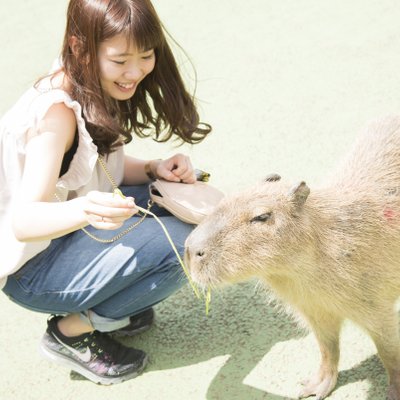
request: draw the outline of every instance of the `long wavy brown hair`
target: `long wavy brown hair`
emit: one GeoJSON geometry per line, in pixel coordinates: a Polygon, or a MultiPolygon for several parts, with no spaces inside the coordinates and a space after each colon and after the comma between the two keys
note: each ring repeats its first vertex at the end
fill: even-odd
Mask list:
{"type": "Polygon", "coordinates": [[[189,94],[181,77],[175,58],[167,41],[164,28],[150,0],[70,0],[67,13],[67,24],[61,56],[63,69],[72,87],[71,96],[81,104],[87,128],[98,148],[99,153],[103,155],[114,151],[118,146],[131,141],[133,132],[140,137],[152,136],[155,140],[163,142],[168,140],[173,136],[180,138],[183,142],[194,143],[200,142],[211,130],[211,125],[200,122],[193,95],[189,94]],[[133,97],[125,102],[113,99],[102,91],[99,74],[98,51],[100,43],[122,33],[140,49],[154,49],[156,58],[155,68],[138,86],[133,97]],[[76,36],[78,45],[73,52],[70,46],[71,36],[76,36]]]}

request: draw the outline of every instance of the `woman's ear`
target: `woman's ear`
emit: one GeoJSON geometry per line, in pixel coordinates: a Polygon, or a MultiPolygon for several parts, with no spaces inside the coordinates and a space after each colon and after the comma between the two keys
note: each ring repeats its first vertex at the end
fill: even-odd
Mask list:
{"type": "Polygon", "coordinates": [[[78,59],[79,59],[81,54],[82,54],[82,44],[80,40],[75,36],[71,36],[69,39],[69,46],[74,56],[78,59]]]}
{"type": "Polygon", "coordinates": [[[69,38],[69,46],[73,54],[77,60],[84,64],[88,65],[90,59],[88,54],[84,55],[84,47],[82,41],[75,36],[74,35],[69,38]]]}

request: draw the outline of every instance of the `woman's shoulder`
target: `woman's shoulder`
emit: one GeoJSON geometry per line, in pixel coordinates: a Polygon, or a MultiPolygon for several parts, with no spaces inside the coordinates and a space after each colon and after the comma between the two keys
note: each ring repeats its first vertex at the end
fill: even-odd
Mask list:
{"type": "Polygon", "coordinates": [[[30,131],[34,136],[43,132],[54,132],[60,135],[67,136],[67,142],[72,142],[73,138],[74,138],[77,124],[76,117],[74,111],[63,102],[51,104],[43,118],[39,120],[36,126],[34,128],[36,129],[30,131]]]}

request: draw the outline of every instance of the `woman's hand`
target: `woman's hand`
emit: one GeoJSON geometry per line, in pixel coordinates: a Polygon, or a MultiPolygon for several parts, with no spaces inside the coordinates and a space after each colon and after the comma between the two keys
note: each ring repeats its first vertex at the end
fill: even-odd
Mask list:
{"type": "Polygon", "coordinates": [[[193,183],[197,180],[189,157],[179,153],[169,158],[164,160],[153,160],[150,165],[152,170],[157,177],[170,181],[176,182],[193,183]]]}
{"type": "Polygon", "coordinates": [[[123,225],[124,221],[128,219],[138,212],[133,198],[131,197],[122,198],[122,197],[113,193],[107,193],[96,191],[92,191],[83,197],[83,210],[86,216],[86,218],[89,224],[98,229],[112,230],[120,228],[123,225]]]}

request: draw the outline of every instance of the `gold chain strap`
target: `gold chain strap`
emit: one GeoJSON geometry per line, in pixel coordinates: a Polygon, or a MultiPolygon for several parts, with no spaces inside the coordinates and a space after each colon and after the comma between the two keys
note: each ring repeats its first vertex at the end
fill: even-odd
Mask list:
{"type": "Polygon", "coordinates": [[[102,158],[99,156],[97,160],[100,165],[102,168],[105,174],[112,186],[114,190],[118,188],[113,178],[107,168],[102,158]]]}
{"type": "MultiPolygon", "coordinates": [[[[83,232],[89,236],[89,237],[98,242],[106,244],[108,243],[112,243],[118,240],[136,227],[143,222],[143,221],[146,217],[148,215],[144,213],[141,217],[140,220],[131,225],[123,231],[111,238],[110,239],[106,239],[100,238],[94,235],[88,231],[84,228],[81,228],[83,232]]],[[[148,210],[151,206],[151,204],[150,204],[148,210]]]]}
{"type": "MultiPolygon", "coordinates": [[[[95,241],[106,244],[115,242],[135,228],[143,222],[151,208],[153,203],[149,201],[147,210],[143,209],[139,207],[139,211],[143,214],[139,220],[127,228],[123,231],[111,238],[107,239],[100,238],[91,233],[85,228],[81,228],[82,231],[95,241]]],[[[98,161],[104,172],[107,178],[111,184],[113,188],[113,194],[121,196],[121,197],[125,197],[117,186],[113,178],[107,168],[102,158],[98,157],[97,161],[98,161]]],[[[61,200],[57,194],[58,193],[53,193],[57,200],[61,202],[61,200]]]]}
{"type": "MultiPolygon", "coordinates": [[[[118,240],[125,235],[142,223],[148,214],[152,206],[152,202],[149,201],[148,205],[147,212],[142,212],[143,215],[141,216],[140,220],[131,225],[123,231],[113,237],[109,239],[103,239],[96,236],[91,233],[84,228],[81,228],[86,234],[94,240],[101,243],[112,243],[118,240]]],[[[102,158],[99,156],[97,160],[100,165],[113,188],[113,194],[118,196],[125,197],[117,186],[113,178],[107,168],[102,158]]]]}

